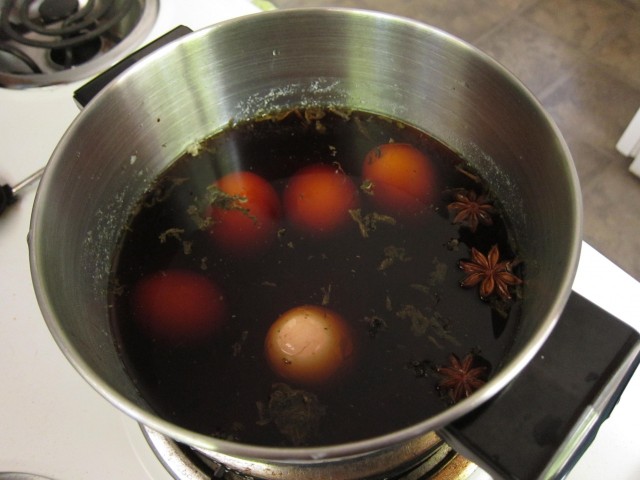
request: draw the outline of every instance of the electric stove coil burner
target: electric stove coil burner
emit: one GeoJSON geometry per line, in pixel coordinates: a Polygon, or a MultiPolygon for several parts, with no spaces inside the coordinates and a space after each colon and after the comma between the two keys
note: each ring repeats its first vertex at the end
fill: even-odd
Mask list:
{"type": "Polygon", "coordinates": [[[85,78],[106,69],[139,44],[149,32],[155,21],[158,10],[158,0],[6,0],[0,1],[0,87],[18,88],[65,83],[85,78]]]}
{"type": "MultiPolygon", "coordinates": [[[[263,480],[259,477],[248,475],[231,470],[220,463],[189,447],[181,444],[153,430],[141,425],[142,432],[155,454],[163,465],[176,480],[263,480]]],[[[377,478],[387,480],[467,480],[478,467],[457,453],[443,441],[438,441],[429,454],[401,472],[390,472],[377,478]]]]}

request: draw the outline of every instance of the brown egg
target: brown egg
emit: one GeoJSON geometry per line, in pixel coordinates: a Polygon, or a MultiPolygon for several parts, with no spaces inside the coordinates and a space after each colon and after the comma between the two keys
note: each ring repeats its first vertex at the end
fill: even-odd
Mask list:
{"type": "Polygon", "coordinates": [[[277,374],[293,382],[311,385],[322,384],[336,375],[354,351],[350,332],[345,322],[338,314],[324,307],[308,305],[293,308],[280,316],[273,324],[267,334],[265,344],[265,353],[270,366],[277,374]]]}

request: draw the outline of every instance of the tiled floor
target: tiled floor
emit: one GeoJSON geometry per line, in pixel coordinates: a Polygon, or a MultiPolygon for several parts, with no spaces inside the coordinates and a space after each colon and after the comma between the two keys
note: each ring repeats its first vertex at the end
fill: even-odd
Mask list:
{"type": "Polygon", "coordinates": [[[585,214],[584,239],[640,281],[640,179],[627,172],[630,161],[616,151],[615,144],[640,105],[640,0],[308,0],[271,0],[279,8],[310,6],[340,6],[378,10],[413,18],[443,29],[473,44],[494,57],[521,79],[538,98],[557,123],[571,149],[581,182],[585,214]]]}

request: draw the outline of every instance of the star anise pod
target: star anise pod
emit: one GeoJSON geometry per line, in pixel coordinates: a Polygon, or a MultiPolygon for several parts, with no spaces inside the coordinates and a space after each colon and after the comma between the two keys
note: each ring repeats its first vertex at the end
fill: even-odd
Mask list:
{"type": "Polygon", "coordinates": [[[447,390],[451,400],[455,403],[470,396],[474,392],[486,383],[485,376],[487,368],[485,366],[473,367],[475,356],[469,352],[462,361],[454,354],[449,355],[449,366],[440,367],[436,370],[443,378],[438,385],[439,389],[447,390]]]}
{"type": "Polygon", "coordinates": [[[486,256],[473,247],[471,250],[472,261],[459,261],[460,268],[468,275],[461,281],[461,286],[466,287],[472,287],[480,284],[480,295],[483,299],[488,297],[496,291],[502,299],[507,300],[511,298],[509,286],[520,285],[523,281],[511,272],[512,265],[512,261],[499,261],[500,253],[496,244],[490,250],[486,256]]]}
{"type": "Polygon", "coordinates": [[[473,233],[475,232],[479,224],[489,225],[493,225],[492,215],[496,211],[485,194],[478,195],[474,190],[461,190],[455,192],[453,196],[455,201],[451,203],[447,206],[448,210],[455,213],[453,224],[463,223],[467,225],[473,233]]]}

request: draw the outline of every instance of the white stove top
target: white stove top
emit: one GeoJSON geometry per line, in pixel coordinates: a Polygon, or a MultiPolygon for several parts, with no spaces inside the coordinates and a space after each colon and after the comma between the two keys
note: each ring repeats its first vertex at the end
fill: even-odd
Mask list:
{"type": "MultiPolygon", "coordinates": [[[[89,386],[65,359],[52,338],[40,314],[31,283],[26,239],[34,195],[33,188],[0,217],[0,380],[0,472],[27,472],[61,480],[168,480],[172,478],[156,458],[143,437],[138,424],[113,407],[89,386]]],[[[0,183],[15,184],[44,165],[67,127],[78,112],[71,94],[82,82],[75,84],[20,91],[0,89],[0,183]]],[[[632,379],[614,412],[601,428],[598,436],[568,478],[577,480],[611,478],[633,480],[640,478],[640,440],[636,430],[640,424],[640,371],[632,379]]],[[[574,289],[640,331],[640,284],[585,243],[574,289]]],[[[149,38],[155,38],[179,23],[198,29],[214,22],[256,11],[254,6],[244,0],[161,0],[159,19],[149,38]]],[[[487,478],[483,472],[477,472],[472,478],[487,478]]]]}

